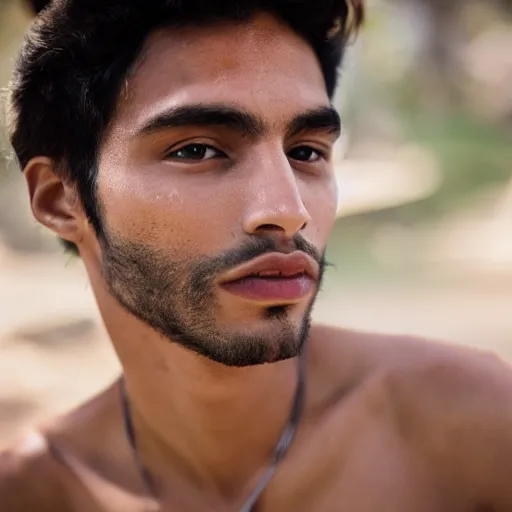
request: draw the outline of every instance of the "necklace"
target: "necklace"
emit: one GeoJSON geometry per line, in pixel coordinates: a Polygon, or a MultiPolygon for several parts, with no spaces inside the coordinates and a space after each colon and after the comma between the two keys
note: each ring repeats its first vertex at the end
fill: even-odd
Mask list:
{"type": "MultiPolygon", "coordinates": [[[[305,387],[305,375],[303,358],[299,356],[298,361],[298,381],[293,401],[289,419],[279,440],[275,447],[272,459],[267,470],[252,493],[241,508],[239,512],[252,512],[256,503],[272,478],[279,464],[285,456],[295,436],[302,413],[305,387]]],[[[121,383],[120,387],[123,422],[126,437],[131,447],[138,471],[149,495],[156,501],[158,501],[158,494],[152,477],[147,468],[142,461],[137,446],[135,433],[132,416],[124,379],[121,379],[121,383]]]]}

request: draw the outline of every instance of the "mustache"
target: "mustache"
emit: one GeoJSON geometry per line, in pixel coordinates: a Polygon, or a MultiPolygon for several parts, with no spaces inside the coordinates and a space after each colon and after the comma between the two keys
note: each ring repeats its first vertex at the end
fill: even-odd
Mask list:
{"type": "Polygon", "coordinates": [[[268,237],[260,237],[249,240],[235,249],[227,251],[218,257],[222,263],[222,267],[221,271],[228,270],[233,267],[239,266],[265,254],[274,252],[289,253],[296,251],[304,252],[314,259],[320,266],[324,259],[323,254],[318,251],[316,247],[299,235],[296,235],[285,247],[274,238],[268,237]]]}

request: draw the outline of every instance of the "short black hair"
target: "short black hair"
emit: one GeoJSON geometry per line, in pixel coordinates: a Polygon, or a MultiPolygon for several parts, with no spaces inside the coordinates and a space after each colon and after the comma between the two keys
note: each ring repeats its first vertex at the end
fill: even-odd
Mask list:
{"type": "MultiPolygon", "coordinates": [[[[320,63],[328,94],[332,98],[336,87],[339,68],[348,39],[361,24],[364,16],[363,0],[53,0],[29,0],[37,15],[27,34],[15,67],[10,89],[9,116],[9,137],[22,170],[32,158],[39,155],[52,158],[63,178],[75,184],[85,212],[98,235],[102,233],[101,218],[96,196],[97,157],[103,134],[113,114],[121,85],[136,61],[149,34],[160,27],[205,26],[222,21],[240,22],[260,11],[271,13],[283,21],[311,45],[320,63]]],[[[73,244],[67,244],[68,248],[76,250],[73,244]]]]}

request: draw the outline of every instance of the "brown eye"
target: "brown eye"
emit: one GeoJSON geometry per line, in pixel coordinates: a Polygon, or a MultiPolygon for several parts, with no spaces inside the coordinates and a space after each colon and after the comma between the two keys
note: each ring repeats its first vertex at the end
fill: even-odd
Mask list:
{"type": "Polygon", "coordinates": [[[167,155],[167,159],[182,160],[202,161],[225,156],[222,152],[211,146],[204,144],[193,143],[195,144],[189,144],[171,152],[167,155]]]}
{"type": "Polygon", "coordinates": [[[315,162],[321,159],[323,156],[320,152],[309,146],[300,146],[291,150],[287,155],[294,160],[304,162],[315,162]]]}

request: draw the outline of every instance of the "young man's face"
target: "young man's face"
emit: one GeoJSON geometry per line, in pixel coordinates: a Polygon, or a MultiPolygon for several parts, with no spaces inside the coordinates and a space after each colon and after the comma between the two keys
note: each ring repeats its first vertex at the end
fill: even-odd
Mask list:
{"type": "Polygon", "coordinates": [[[142,58],[123,89],[117,111],[101,148],[97,191],[106,235],[100,240],[101,257],[86,264],[100,266],[111,291],[124,307],[164,335],[220,363],[243,366],[275,361],[297,355],[307,332],[311,307],[318,290],[325,248],[335,216],[337,192],[330,157],[337,134],[337,118],[332,112],[318,61],[309,45],[271,16],[261,14],[246,24],[161,31],[150,36],[142,58]],[[268,252],[288,252],[299,250],[308,254],[310,276],[302,275],[300,258],[289,265],[292,275],[287,280],[276,276],[255,276],[226,285],[238,266],[268,252]]]}

